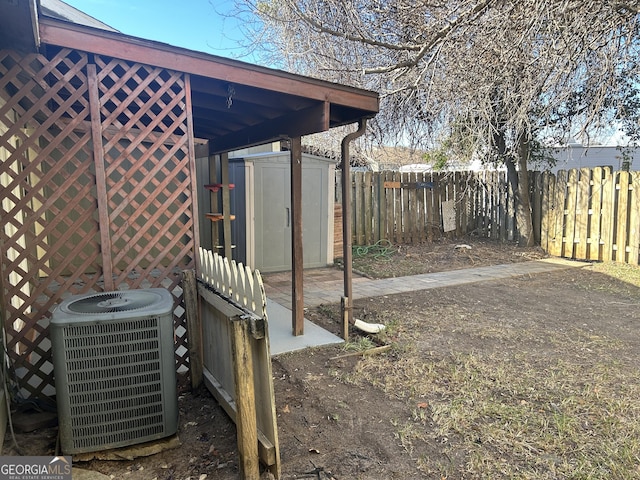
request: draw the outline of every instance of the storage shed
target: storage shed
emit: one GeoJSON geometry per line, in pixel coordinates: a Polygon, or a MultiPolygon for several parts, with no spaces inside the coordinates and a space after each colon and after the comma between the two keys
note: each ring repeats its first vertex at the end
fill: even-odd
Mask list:
{"type": "MultiPolygon", "coordinates": [[[[231,223],[232,256],[234,260],[264,272],[288,271],[292,266],[291,244],[292,232],[292,221],[290,152],[282,151],[244,155],[229,160],[229,180],[233,187],[230,191],[230,210],[234,219],[231,223]]],[[[333,263],[335,160],[302,153],[302,192],[303,268],[324,267],[333,263]]],[[[220,248],[220,235],[209,235],[204,224],[202,238],[203,247],[215,250],[220,248]]],[[[205,193],[203,205],[208,201],[205,193]]],[[[218,225],[210,225],[216,230],[218,225]]]]}

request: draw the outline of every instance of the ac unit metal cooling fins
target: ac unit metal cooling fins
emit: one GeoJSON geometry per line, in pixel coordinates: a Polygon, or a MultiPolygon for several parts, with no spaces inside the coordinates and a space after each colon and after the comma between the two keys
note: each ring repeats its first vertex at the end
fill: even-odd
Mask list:
{"type": "Polygon", "coordinates": [[[61,303],[53,313],[50,326],[59,421],[61,447],[65,454],[90,452],[137,444],[176,434],[178,417],[173,320],[173,298],[167,290],[158,288],[89,294],[71,297],[61,303]]]}

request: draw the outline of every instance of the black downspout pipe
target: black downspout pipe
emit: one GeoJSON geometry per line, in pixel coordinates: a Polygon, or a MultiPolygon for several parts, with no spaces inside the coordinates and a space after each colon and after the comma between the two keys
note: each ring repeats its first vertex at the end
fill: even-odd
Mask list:
{"type": "Polygon", "coordinates": [[[342,302],[343,336],[346,342],[348,339],[349,323],[353,324],[355,320],[352,315],[353,296],[352,291],[352,246],[351,223],[351,192],[350,161],[349,146],[350,142],[364,134],[366,130],[367,119],[363,118],[359,122],[358,130],[345,136],[341,143],[342,179],[342,219],[343,249],[344,277],[344,294],[342,302]]]}

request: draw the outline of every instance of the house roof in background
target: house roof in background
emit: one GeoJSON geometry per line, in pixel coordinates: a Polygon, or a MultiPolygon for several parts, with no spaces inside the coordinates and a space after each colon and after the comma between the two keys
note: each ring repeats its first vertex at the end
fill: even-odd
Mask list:
{"type": "Polygon", "coordinates": [[[41,13],[51,18],[54,18],[71,22],[78,24],[115,32],[118,31],[105,23],[87,14],[60,0],[39,0],[41,13]]]}

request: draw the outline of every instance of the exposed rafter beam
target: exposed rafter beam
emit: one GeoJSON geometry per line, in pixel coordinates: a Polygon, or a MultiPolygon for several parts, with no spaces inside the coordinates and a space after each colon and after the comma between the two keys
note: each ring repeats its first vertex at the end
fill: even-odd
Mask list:
{"type": "Polygon", "coordinates": [[[329,118],[329,102],[318,102],[317,104],[309,108],[279,118],[266,121],[262,123],[222,137],[209,139],[210,154],[216,154],[233,150],[245,146],[250,146],[262,144],[285,137],[295,137],[328,130],[330,125],[329,118]]]}

